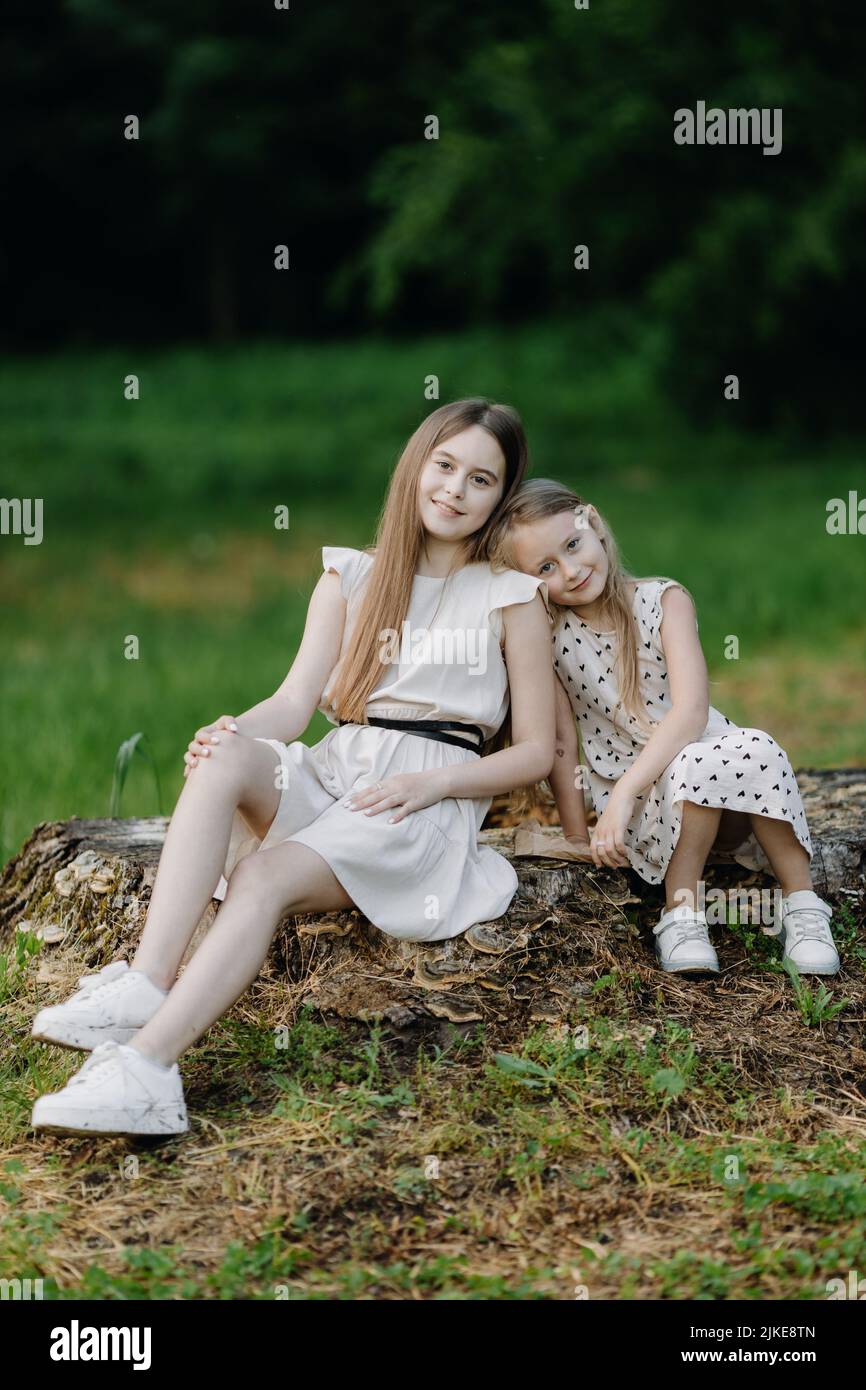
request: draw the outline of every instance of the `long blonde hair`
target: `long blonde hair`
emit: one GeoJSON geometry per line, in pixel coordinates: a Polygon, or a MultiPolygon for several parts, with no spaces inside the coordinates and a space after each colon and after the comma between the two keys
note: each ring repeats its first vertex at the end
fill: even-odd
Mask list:
{"type": "MultiPolygon", "coordinates": [[[[616,724],[616,711],[621,710],[633,717],[640,731],[648,737],[656,724],[647,713],[641,696],[638,654],[638,637],[628,585],[646,581],[631,574],[622,564],[619,549],[609,525],[603,516],[595,510],[597,517],[588,514],[587,521],[595,531],[608,556],[608,575],[601,595],[602,611],[616,635],[616,670],[619,698],[613,717],[616,724]]],[[[514,529],[567,511],[576,517],[578,509],[586,509],[590,504],[570,488],[553,480],[532,478],[515,491],[498,519],[491,541],[493,562],[519,569],[514,552],[514,529]]],[[[550,600],[549,607],[555,622],[574,611],[550,600]]]]}
{"type": "Polygon", "coordinates": [[[400,631],[409,609],[412,585],[423,547],[424,532],[417,501],[419,478],[429,455],[445,441],[475,424],[485,429],[499,442],[506,464],[504,494],[483,527],[465,540],[454,567],[491,560],[490,539],[493,527],[522,480],[527,466],[527,444],[520,416],[511,407],[481,398],[468,398],[440,406],[424,419],[409,439],[396,465],[377,527],[374,546],[367,549],[374,557],[352,637],[351,646],[338,666],[330,699],[338,717],[353,723],[365,723],[365,706],[382,673],[381,635],[384,630],[400,631]]]}

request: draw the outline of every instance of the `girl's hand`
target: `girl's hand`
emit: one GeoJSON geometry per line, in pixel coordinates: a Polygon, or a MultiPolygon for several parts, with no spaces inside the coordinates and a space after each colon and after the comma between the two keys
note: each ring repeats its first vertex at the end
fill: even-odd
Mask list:
{"type": "Polygon", "coordinates": [[[589,839],[584,836],[578,835],[570,835],[565,837],[567,843],[576,857],[588,861],[593,861],[592,847],[589,839]]]}
{"type": "Polygon", "coordinates": [[[590,845],[586,836],[576,834],[564,835],[544,835],[539,821],[533,817],[523,821],[515,830],[514,851],[515,856],[544,857],[562,860],[583,860],[591,862],[592,858],[590,845]]]}
{"type": "Polygon", "coordinates": [[[197,730],[184,755],[185,768],[183,773],[184,779],[197,766],[199,757],[211,757],[211,750],[210,745],[220,743],[220,738],[216,731],[223,730],[232,735],[238,735],[239,731],[234,716],[222,715],[209,726],[205,726],[197,730]]]}
{"type": "Polygon", "coordinates": [[[443,774],[447,769],[434,769],[423,773],[398,774],[387,778],[375,785],[349,794],[342,802],[343,806],[367,815],[375,815],[387,810],[393,812],[388,818],[388,824],[399,822],[412,812],[423,809],[441,800],[447,794],[443,774]]]}
{"type": "Polygon", "coordinates": [[[593,861],[598,867],[628,867],[629,862],[626,852],[625,833],[631,820],[635,803],[635,797],[614,788],[603,811],[591,833],[591,850],[593,861]]]}

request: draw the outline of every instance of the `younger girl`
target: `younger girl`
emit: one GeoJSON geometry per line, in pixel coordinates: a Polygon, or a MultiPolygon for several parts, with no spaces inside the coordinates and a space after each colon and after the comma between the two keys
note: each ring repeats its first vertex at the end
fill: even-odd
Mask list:
{"type": "Polygon", "coordinates": [[[564,832],[576,855],[607,866],[631,865],[648,883],[665,882],[666,908],[654,930],[658,960],[664,971],[719,970],[700,896],[701,878],[709,850],[726,851],[747,868],[771,869],[781,885],[781,929],[785,957],[806,974],[834,974],[840,965],[828,923],[833,909],[812,891],[810,835],[796,779],[784,750],[763,730],[738,727],[708,703],[708,681],[692,598],[674,579],[634,578],[621,567],[614,538],[597,509],[563,485],[540,479],[523,484],[506,507],[492,541],[495,559],[546,581],[554,619],[553,658],[558,677],[557,754],[551,780],[564,832]],[[583,795],[572,774],[578,759],[576,717],[586,758],[589,788],[598,819],[588,845],[583,795]]]}
{"type": "Polygon", "coordinates": [[[372,551],[326,547],[298,655],[276,693],[233,720],[229,715],[198,731],[185,756],[187,781],[170,822],[141,940],[131,967],[121,960],[84,979],[71,1000],[36,1015],[34,1037],[94,1052],[63,1090],[36,1100],[33,1127],[78,1132],[166,1134],[189,1128],[177,1059],[253,983],[283,913],[327,912],[356,905],[381,931],[416,942],[448,938],[507,911],[518,883],[508,860],[477,841],[492,796],[548,776],[553,762],[555,709],[544,582],[513,571],[495,572],[488,560],[491,527],[525,472],[526,446],[520,419],[507,407],[472,398],[437,408],[414,432],[397,464],[372,551]],[[177,971],[193,932],[213,895],[224,899],[214,923],[178,979],[177,971]],[[337,726],[312,748],[299,741],[317,705],[337,726]],[[510,746],[482,757],[510,710],[510,746]]]}

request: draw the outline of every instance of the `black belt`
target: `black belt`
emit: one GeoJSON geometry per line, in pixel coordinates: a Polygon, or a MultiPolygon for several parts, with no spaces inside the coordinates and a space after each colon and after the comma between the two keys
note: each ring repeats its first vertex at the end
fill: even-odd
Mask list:
{"type": "MultiPolygon", "coordinates": [[[[406,731],[414,735],[433,739],[474,751],[479,752],[484,740],[483,731],[478,726],[454,721],[420,720],[390,720],[371,717],[366,721],[370,725],[406,731]],[[451,729],[478,734],[478,744],[443,731],[451,729]]],[[[340,719],[339,726],[354,722],[340,719]]]]}

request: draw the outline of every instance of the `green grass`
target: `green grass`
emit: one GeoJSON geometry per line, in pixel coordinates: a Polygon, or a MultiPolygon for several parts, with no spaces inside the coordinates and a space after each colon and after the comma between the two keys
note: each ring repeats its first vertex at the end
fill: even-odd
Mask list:
{"type": "MultiPolygon", "coordinates": [[[[23,1114],[3,1141],[13,1156],[0,1165],[0,1270],[6,1278],[43,1279],[45,1298],[439,1299],[560,1299],[617,1297],[795,1299],[826,1298],[827,1281],[866,1264],[862,1174],[866,1145],[861,1137],[815,1128],[805,1091],[793,1116],[788,1088],[766,1089],[717,1056],[705,1056],[686,1025],[660,1016],[654,1033],[624,1035],[599,1003],[583,1011],[590,1043],[576,1047],[571,1029],[530,1028],[508,1046],[482,1025],[403,1057],[379,1028],[331,1026],[304,1009],[284,1033],[232,1017],[220,1022],[186,1058],[185,1079],[193,1100],[195,1127],[184,1139],[153,1146],[124,1140],[26,1139],[23,1114]]],[[[4,1085],[22,1091],[47,1084],[27,1063],[55,1051],[33,1044],[22,1030],[0,1064],[4,1085]]],[[[265,1015],[280,997],[273,989],[262,994],[265,1015]]],[[[64,1054],[56,1072],[75,1066],[64,1054]]]]}
{"type": "MultiPolygon", "coordinates": [[[[195,728],[224,712],[241,712],[272,692],[292,663],[323,544],[361,545],[370,540],[391,467],[407,434],[430,407],[423,394],[425,376],[439,374],[441,399],[481,392],[516,403],[526,421],[536,474],[557,475],[591,497],[610,518],[628,563],[637,573],[674,575],[695,593],[715,704],[738,721],[770,727],[798,764],[838,765],[866,758],[856,687],[866,673],[862,602],[866,539],[826,534],[826,500],[862,485],[862,446],[848,439],[819,447],[741,434],[734,428],[696,433],[671,411],[655,374],[656,344],[625,315],[598,320],[393,342],[377,339],[326,345],[253,343],[221,352],[190,347],[158,353],[116,350],[5,362],[0,383],[6,445],[4,495],[43,498],[45,535],[38,547],[4,536],[0,564],[4,596],[0,797],[0,857],[8,858],[39,819],[109,814],[114,758],[123,741],[143,732],[160,772],[161,806],[151,769],[137,756],[128,770],[121,814],[169,813],[181,787],[182,753],[195,728]],[[122,378],[133,370],[141,377],[141,400],[123,401],[122,378]],[[274,508],[289,507],[289,530],[274,529],[274,508]],[[737,661],[724,655],[730,634],[740,641],[737,661]],[[138,639],[138,656],[128,659],[130,635],[138,639]]],[[[318,715],[306,737],[319,738],[328,726],[318,715]]]]}

